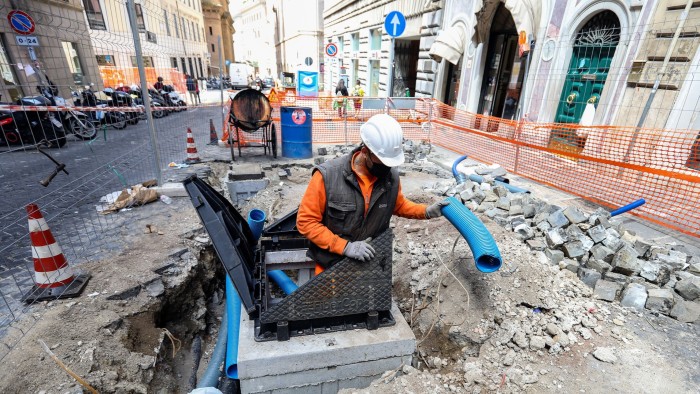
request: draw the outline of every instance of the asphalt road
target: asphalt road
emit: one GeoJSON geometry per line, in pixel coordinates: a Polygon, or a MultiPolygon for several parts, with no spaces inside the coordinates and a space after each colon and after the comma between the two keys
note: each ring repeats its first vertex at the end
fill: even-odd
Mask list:
{"type": "MultiPolygon", "coordinates": [[[[100,215],[95,208],[101,197],[129,186],[155,178],[155,165],[148,124],[143,121],[122,130],[107,128],[92,142],[81,141],[70,135],[64,148],[47,150],[57,161],[64,163],[69,174],[60,173],[48,187],[41,186],[39,182],[53,171],[54,163],[36,151],[8,151],[7,147],[0,148],[0,191],[5,198],[0,207],[0,294],[13,296],[30,282],[32,273],[27,267],[32,263],[25,207],[29,202],[36,202],[67,257],[74,261],[89,259],[92,255],[119,248],[118,242],[104,235],[116,231],[120,225],[118,215],[100,215]]],[[[201,147],[210,140],[209,118],[213,120],[221,137],[221,110],[219,106],[194,108],[154,120],[161,168],[166,168],[169,162],[182,163],[186,157],[186,135],[188,127],[192,130],[197,146],[201,147]]],[[[0,310],[4,306],[0,299],[0,310]]]]}

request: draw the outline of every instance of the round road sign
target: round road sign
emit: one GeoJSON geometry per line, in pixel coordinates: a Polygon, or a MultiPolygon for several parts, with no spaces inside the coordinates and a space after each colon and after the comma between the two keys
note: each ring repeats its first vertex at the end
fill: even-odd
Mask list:
{"type": "Polygon", "coordinates": [[[337,45],[333,43],[330,43],[326,45],[325,50],[326,55],[330,57],[334,57],[337,55],[338,49],[337,45]]]}
{"type": "Polygon", "coordinates": [[[32,18],[25,12],[18,10],[13,10],[8,13],[7,18],[10,24],[10,27],[17,33],[23,35],[27,35],[32,34],[35,30],[35,24],[32,18]]]}

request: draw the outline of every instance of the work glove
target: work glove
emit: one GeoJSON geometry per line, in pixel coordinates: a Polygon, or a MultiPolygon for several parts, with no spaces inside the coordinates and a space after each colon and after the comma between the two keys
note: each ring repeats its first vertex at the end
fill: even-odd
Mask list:
{"type": "Polygon", "coordinates": [[[438,202],[431,205],[426,208],[426,218],[430,219],[439,217],[443,215],[441,209],[443,207],[447,206],[450,202],[446,200],[445,200],[438,202]]]}
{"type": "Polygon", "coordinates": [[[362,241],[348,242],[342,254],[350,258],[359,260],[364,262],[370,260],[374,257],[375,251],[372,246],[368,242],[372,239],[370,238],[366,239],[368,240],[362,241]]]}

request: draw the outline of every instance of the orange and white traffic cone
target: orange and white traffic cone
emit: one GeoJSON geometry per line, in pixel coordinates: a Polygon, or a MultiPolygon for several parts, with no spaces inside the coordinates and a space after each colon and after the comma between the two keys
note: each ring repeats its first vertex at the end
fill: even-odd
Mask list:
{"type": "Polygon", "coordinates": [[[210,119],[210,141],[209,145],[218,145],[218,138],[216,130],[212,119],[210,119]]]}
{"type": "Polygon", "coordinates": [[[53,236],[41,212],[36,204],[28,204],[26,208],[28,219],[35,276],[35,285],[31,292],[23,298],[24,302],[31,302],[47,299],[66,298],[78,296],[82,291],[90,277],[86,275],[76,275],[70,267],[59,245],[53,236]]]}
{"type": "Polygon", "coordinates": [[[188,126],[187,133],[187,158],[185,161],[186,164],[194,164],[202,162],[199,157],[191,129],[188,126]]]}

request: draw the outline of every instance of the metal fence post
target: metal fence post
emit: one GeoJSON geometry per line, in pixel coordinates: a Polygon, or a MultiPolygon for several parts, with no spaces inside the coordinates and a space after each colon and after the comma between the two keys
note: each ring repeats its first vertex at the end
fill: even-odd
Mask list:
{"type": "Polygon", "coordinates": [[[137,24],[135,6],[134,0],[128,0],[127,7],[134,43],[135,54],[139,75],[144,108],[146,115],[146,120],[149,126],[151,146],[153,150],[153,164],[158,185],[162,185],[162,173],[160,165],[160,153],[158,149],[156,130],[152,115],[145,70],[142,55],[142,49],[137,24]]]}
{"type": "MultiPolygon", "coordinates": [[[[348,133],[347,114],[343,117],[344,121],[344,127],[345,145],[346,147],[349,146],[348,133]]],[[[347,108],[347,103],[346,106],[347,108]]]]}
{"type": "Polygon", "coordinates": [[[220,100],[222,115],[221,113],[222,119],[222,131],[225,127],[224,101],[224,94],[223,73],[223,69],[224,65],[223,62],[223,58],[221,44],[221,38],[220,34],[217,38],[217,48],[219,52],[219,72],[220,100]]]}

